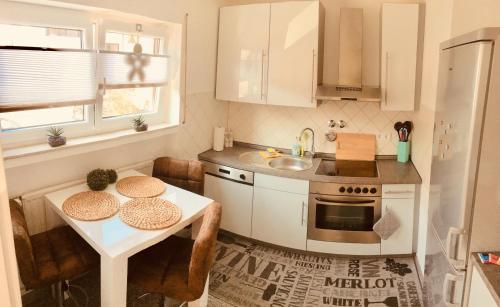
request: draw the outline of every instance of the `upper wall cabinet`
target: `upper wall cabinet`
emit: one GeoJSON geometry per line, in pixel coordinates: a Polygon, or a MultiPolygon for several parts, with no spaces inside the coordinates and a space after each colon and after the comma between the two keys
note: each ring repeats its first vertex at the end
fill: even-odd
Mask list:
{"type": "Polygon", "coordinates": [[[220,9],[218,54],[216,98],[220,100],[234,101],[266,104],[265,89],[267,85],[267,70],[268,64],[267,55],[269,43],[270,4],[254,4],[248,5],[224,7],[220,9]]]}
{"type": "Polygon", "coordinates": [[[323,37],[324,11],[319,1],[294,1],[268,4],[261,4],[225,7],[221,8],[219,31],[217,86],[216,98],[222,100],[287,106],[308,107],[316,107],[315,93],[318,83],[322,83],[323,37]]]}
{"type": "Polygon", "coordinates": [[[419,4],[407,4],[385,3],[382,8],[382,30],[381,59],[381,89],[382,93],[381,104],[382,111],[413,111],[415,107],[416,87],[417,70],[419,17],[419,4]]]}

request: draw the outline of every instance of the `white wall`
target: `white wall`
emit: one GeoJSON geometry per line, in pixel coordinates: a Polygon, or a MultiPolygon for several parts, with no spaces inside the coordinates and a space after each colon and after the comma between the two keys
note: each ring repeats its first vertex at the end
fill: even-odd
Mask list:
{"type": "Polygon", "coordinates": [[[455,36],[469,32],[485,27],[500,27],[500,1],[496,0],[453,0],[453,7],[452,36],[455,36]]]}
{"type": "MultiPolygon", "coordinates": [[[[185,13],[189,12],[188,35],[187,92],[188,96],[187,123],[179,128],[177,133],[154,139],[58,160],[49,161],[6,170],[10,198],[16,196],[48,186],[82,178],[91,170],[97,167],[116,168],[165,155],[183,158],[196,158],[198,153],[211,147],[212,127],[224,123],[226,119],[226,103],[215,101],[214,97],[219,0],[150,0],[146,2],[127,0],[111,0],[107,1],[89,0],[64,0],[63,2],[73,5],[83,5],[115,10],[127,13],[141,15],[163,21],[183,23],[185,13]]],[[[0,0],[0,10],[13,3],[0,0]]],[[[31,12],[36,15],[40,8],[33,8],[31,12]]]]}

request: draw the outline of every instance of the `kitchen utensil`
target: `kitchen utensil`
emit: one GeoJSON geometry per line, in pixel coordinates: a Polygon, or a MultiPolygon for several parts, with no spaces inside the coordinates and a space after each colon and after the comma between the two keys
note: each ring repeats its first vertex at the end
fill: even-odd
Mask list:
{"type": "Polygon", "coordinates": [[[409,133],[407,128],[402,128],[402,136],[403,136],[402,140],[403,142],[407,142],[408,140],[408,135],[409,133]]]}
{"type": "Polygon", "coordinates": [[[402,122],[397,122],[394,124],[394,128],[399,134],[400,129],[404,127],[402,122]]]}
{"type": "Polygon", "coordinates": [[[412,126],[413,126],[411,121],[406,121],[403,123],[403,127],[407,129],[408,135],[410,134],[412,130],[412,126]]]}

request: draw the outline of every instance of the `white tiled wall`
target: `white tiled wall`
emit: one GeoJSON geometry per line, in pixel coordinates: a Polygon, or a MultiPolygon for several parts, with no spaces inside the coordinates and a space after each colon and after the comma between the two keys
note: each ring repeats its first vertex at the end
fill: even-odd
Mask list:
{"type": "Polygon", "coordinates": [[[368,133],[377,135],[377,154],[386,155],[396,154],[397,134],[393,127],[395,122],[412,120],[412,112],[381,112],[379,103],[367,102],[324,102],[314,109],[249,104],[229,102],[228,125],[232,130],[236,141],[286,148],[290,148],[293,143],[303,128],[310,127],[315,131],[316,151],[335,153],[335,143],[327,142],[324,135],[328,130],[328,120],[333,119],[337,121],[343,120],[347,122],[347,127],[343,129],[335,128],[336,132],[351,132],[368,133]],[[382,138],[381,134],[391,135],[389,139],[382,138]]]}
{"type": "Polygon", "coordinates": [[[213,92],[205,92],[203,93],[190,94],[188,98],[186,124],[180,125],[179,130],[172,142],[166,145],[170,155],[180,158],[187,159],[197,159],[197,154],[212,148],[213,130],[215,126],[225,126],[227,122],[228,103],[215,100],[213,92]]]}

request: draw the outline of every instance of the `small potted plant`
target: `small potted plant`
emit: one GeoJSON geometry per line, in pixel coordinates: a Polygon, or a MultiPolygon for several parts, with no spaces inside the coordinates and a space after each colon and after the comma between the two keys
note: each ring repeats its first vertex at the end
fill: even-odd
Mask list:
{"type": "Polygon", "coordinates": [[[66,137],[62,135],[64,132],[63,128],[51,126],[47,131],[48,131],[48,144],[52,147],[56,147],[61,146],[66,144],[66,137]]]}
{"type": "Polygon", "coordinates": [[[139,115],[139,116],[133,119],[133,123],[135,131],[138,132],[148,131],[148,126],[145,122],[145,120],[142,115],[139,115]]]}
{"type": "Polygon", "coordinates": [[[109,177],[108,172],[107,170],[99,169],[95,169],[93,170],[87,174],[87,184],[90,189],[94,191],[100,191],[105,190],[109,183],[109,177]]]}

